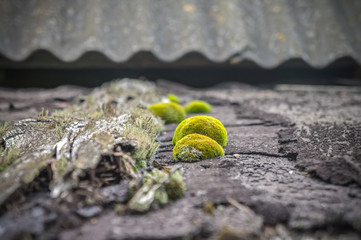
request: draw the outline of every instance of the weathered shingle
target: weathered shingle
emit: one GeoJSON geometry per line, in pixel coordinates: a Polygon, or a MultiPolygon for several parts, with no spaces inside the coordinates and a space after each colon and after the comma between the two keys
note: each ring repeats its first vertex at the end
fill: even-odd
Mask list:
{"type": "Polygon", "coordinates": [[[357,0],[230,0],[179,0],[175,1],[161,0],[61,0],[54,1],[43,0],[1,0],[0,5],[0,53],[11,60],[23,60],[37,50],[45,49],[64,61],[74,61],[88,51],[98,51],[116,62],[124,62],[139,51],[149,51],[162,61],[171,62],[190,52],[198,52],[215,62],[229,61],[236,63],[246,59],[252,60],[264,67],[274,67],[289,59],[300,58],[315,67],[324,66],[338,58],[345,56],[351,57],[361,63],[361,1],[357,0]]]}

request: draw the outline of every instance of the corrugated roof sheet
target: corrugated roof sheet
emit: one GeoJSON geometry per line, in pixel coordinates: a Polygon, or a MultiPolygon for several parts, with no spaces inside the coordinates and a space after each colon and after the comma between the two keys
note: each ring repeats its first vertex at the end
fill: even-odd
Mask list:
{"type": "Polygon", "coordinates": [[[190,52],[198,52],[215,62],[230,61],[235,64],[247,58],[265,67],[274,67],[291,58],[301,58],[314,67],[324,66],[338,58],[348,55],[361,63],[361,0],[229,0],[179,0],[175,1],[163,0],[103,0],[59,0],[55,1],[41,0],[1,0],[0,5],[0,53],[12,60],[22,61],[37,50],[43,49],[48,50],[63,61],[74,61],[88,51],[99,51],[115,62],[124,62],[139,51],[149,51],[162,60],[167,62],[176,60],[190,52]]]}

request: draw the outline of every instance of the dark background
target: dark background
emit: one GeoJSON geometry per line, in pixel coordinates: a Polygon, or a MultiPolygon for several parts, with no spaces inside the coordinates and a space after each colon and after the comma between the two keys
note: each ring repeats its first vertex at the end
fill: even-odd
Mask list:
{"type": "Polygon", "coordinates": [[[141,52],[124,63],[114,63],[101,54],[97,53],[90,53],[86,54],[76,61],[67,63],[44,51],[38,51],[22,62],[14,62],[4,57],[0,57],[0,83],[1,87],[18,88],[39,87],[50,88],[62,85],[76,85],[90,87],[98,86],[107,81],[124,78],[138,78],[152,80],[163,79],[183,83],[190,86],[199,88],[211,86],[223,82],[241,82],[265,88],[271,88],[277,84],[345,85],[350,86],[361,85],[361,66],[351,58],[347,57],[340,58],[325,67],[319,68],[312,67],[300,59],[291,59],[274,68],[264,68],[251,61],[245,60],[233,65],[228,61],[221,63],[214,63],[195,53],[189,54],[174,62],[168,63],[162,62],[150,54],[141,52]]]}

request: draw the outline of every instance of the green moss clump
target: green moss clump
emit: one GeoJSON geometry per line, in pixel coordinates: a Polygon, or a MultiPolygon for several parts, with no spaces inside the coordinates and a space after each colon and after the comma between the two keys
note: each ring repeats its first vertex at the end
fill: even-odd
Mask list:
{"type": "Polygon", "coordinates": [[[167,97],[171,102],[175,103],[179,103],[179,99],[178,96],[177,96],[173,94],[168,94],[167,97]]]}
{"type": "Polygon", "coordinates": [[[190,134],[178,141],[173,150],[174,159],[179,159],[183,161],[191,162],[203,159],[213,158],[219,156],[224,156],[224,151],[222,147],[218,143],[212,139],[206,136],[198,134],[190,134]]]}
{"type": "Polygon", "coordinates": [[[212,108],[211,107],[208,103],[207,103],[203,101],[197,100],[189,103],[185,106],[185,109],[186,113],[206,113],[210,112],[212,108]]]}
{"type": "Polygon", "coordinates": [[[157,116],[158,116],[163,119],[166,123],[178,123],[185,119],[185,112],[182,106],[172,102],[168,103],[160,103],[152,105],[149,108],[150,111],[157,116]]]}
{"type": "Polygon", "coordinates": [[[196,133],[210,137],[223,147],[227,145],[227,132],[222,123],[218,120],[212,117],[208,116],[197,116],[191,117],[186,119],[180,123],[176,129],[173,137],[172,144],[174,145],[180,140],[184,137],[192,133],[196,133]]]}

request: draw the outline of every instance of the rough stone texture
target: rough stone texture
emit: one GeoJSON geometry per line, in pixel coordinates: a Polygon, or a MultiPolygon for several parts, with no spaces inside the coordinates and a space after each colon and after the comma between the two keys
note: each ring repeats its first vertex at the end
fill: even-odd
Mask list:
{"type": "MultiPolygon", "coordinates": [[[[180,239],[188,238],[209,239],[360,239],[361,225],[360,126],[361,118],[360,93],[342,88],[341,92],[325,87],[323,91],[298,91],[296,86],[292,91],[263,91],[237,84],[198,91],[161,81],[160,85],[179,96],[183,104],[191,100],[200,99],[208,101],[213,105],[213,110],[209,115],[216,117],[226,126],[229,138],[225,156],[191,163],[179,162],[173,159],[171,139],[177,124],[169,124],[158,138],[160,146],[153,160],[160,164],[168,164],[168,167],[182,169],[187,190],[183,198],[163,208],[154,208],[144,214],[132,214],[126,211],[116,214],[112,209],[111,200],[103,207],[105,208],[97,217],[80,220],[63,211],[50,211],[65,219],[66,229],[59,232],[55,227],[49,228],[54,235],[43,233],[52,215],[37,218],[38,224],[30,229],[26,223],[26,217],[31,216],[32,210],[25,207],[20,211],[22,218],[17,223],[23,222],[18,231],[30,232],[37,236],[43,235],[46,239],[55,236],[64,239],[180,239]],[[205,203],[214,204],[214,214],[209,214],[203,210],[205,203]]],[[[10,211],[0,217],[0,235],[13,237],[18,236],[11,232],[15,219],[10,211]]],[[[108,197],[123,202],[125,186],[117,185],[107,190],[108,197]],[[119,187],[119,195],[112,194],[119,187]]],[[[36,203],[34,195],[28,200],[28,204],[49,210],[45,203],[36,203]]],[[[41,196],[49,200],[43,202],[55,201],[45,196],[41,196]]]]}
{"type": "Polygon", "coordinates": [[[44,90],[45,89],[12,89],[0,88],[0,123],[7,122],[13,122],[27,118],[36,116],[43,108],[53,112],[56,109],[63,109],[76,100],[80,95],[84,95],[89,93],[91,89],[75,86],[62,86],[57,88],[44,90]]]}

